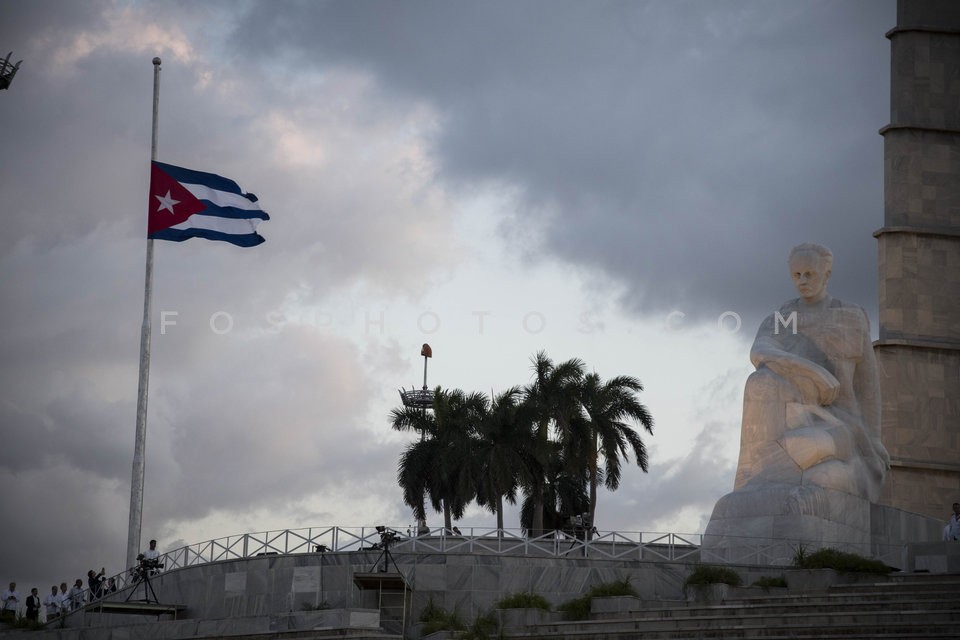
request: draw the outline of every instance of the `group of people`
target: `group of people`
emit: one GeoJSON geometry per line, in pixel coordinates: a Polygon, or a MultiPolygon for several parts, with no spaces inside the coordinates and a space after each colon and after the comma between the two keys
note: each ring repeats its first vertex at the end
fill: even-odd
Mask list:
{"type": "MultiPolygon", "coordinates": [[[[26,607],[24,617],[30,620],[39,621],[41,608],[45,610],[47,622],[71,611],[80,609],[87,603],[101,598],[118,590],[118,586],[114,577],[106,577],[105,567],[98,572],[92,569],[87,572],[87,584],[79,577],[70,588],[65,581],[58,586],[53,585],[49,594],[41,598],[36,587],[32,588],[29,595],[22,601],[15,582],[9,583],[9,588],[0,595],[0,620],[11,622],[17,618],[22,606],[26,607]]],[[[141,565],[134,569],[139,570],[145,565],[151,565],[150,574],[155,572],[160,555],[156,547],[156,540],[151,540],[149,548],[137,557],[141,565]]]]}
{"type": "MultiPolygon", "coordinates": [[[[87,588],[79,577],[69,589],[66,582],[60,584],[59,591],[55,584],[51,589],[51,593],[44,598],[43,604],[46,609],[46,616],[48,621],[68,612],[82,608],[89,601],[98,599],[111,592],[118,591],[114,578],[105,579],[105,569],[101,568],[99,572],[88,570],[87,588]]],[[[27,617],[30,617],[30,602],[27,606],[27,617]]]]}
{"type": "MultiPolygon", "coordinates": [[[[24,601],[25,610],[24,617],[30,620],[39,621],[41,608],[45,609],[46,620],[49,621],[63,614],[80,608],[89,601],[95,600],[117,590],[115,578],[105,578],[105,569],[101,568],[100,572],[88,571],[87,587],[79,577],[69,589],[66,582],[61,583],[59,587],[52,585],[50,593],[41,599],[36,587],[32,588],[30,594],[24,601]]],[[[16,619],[21,607],[21,599],[15,582],[11,582],[8,588],[2,595],[2,617],[6,622],[16,619]]]]}

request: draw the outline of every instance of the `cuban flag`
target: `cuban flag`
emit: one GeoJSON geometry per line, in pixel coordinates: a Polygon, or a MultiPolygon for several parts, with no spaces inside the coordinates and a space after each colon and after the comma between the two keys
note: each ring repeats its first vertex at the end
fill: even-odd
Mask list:
{"type": "Polygon", "coordinates": [[[148,238],[180,242],[195,237],[228,242],[245,248],[264,243],[264,238],[255,232],[257,225],[270,217],[259,206],[255,195],[243,192],[236,182],[215,174],[202,172],[153,161],[151,169],[148,227],[148,238]]]}

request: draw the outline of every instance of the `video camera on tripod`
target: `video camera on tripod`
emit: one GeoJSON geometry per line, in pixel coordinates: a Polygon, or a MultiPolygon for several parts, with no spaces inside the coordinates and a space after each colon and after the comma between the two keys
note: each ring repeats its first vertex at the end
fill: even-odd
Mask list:
{"type": "Polygon", "coordinates": [[[376,526],[376,529],[380,536],[380,541],[379,546],[383,549],[387,549],[394,542],[401,539],[401,535],[396,531],[384,526],[376,526]]]}
{"type": "Polygon", "coordinates": [[[589,512],[569,517],[569,521],[568,534],[570,531],[577,540],[584,540],[588,537],[587,533],[591,530],[592,525],[589,512]]]}
{"type": "Polygon", "coordinates": [[[138,582],[142,579],[158,574],[165,566],[158,558],[146,558],[142,552],[137,557],[138,563],[134,571],[134,581],[138,582]]]}
{"type": "Polygon", "coordinates": [[[390,546],[394,543],[404,538],[400,533],[385,526],[376,526],[376,530],[380,536],[380,542],[375,544],[370,547],[371,550],[380,550],[380,554],[370,571],[373,571],[373,567],[379,567],[378,571],[382,573],[387,573],[390,562],[394,562],[396,568],[396,564],[391,557],[390,546]]]}
{"type": "Polygon", "coordinates": [[[164,568],[164,564],[160,562],[159,558],[153,557],[146,557],[144,553],[137,554],[137,565],[131,569],[132,576],[132,583],[137,586],[132,589],[126,598],[126,602],[130,602],[141,586],[143,589],[143,597],[142,601],[148,603],[159,603],[157,597],[150,580],[150,577],[157,574],[164,568]]]}

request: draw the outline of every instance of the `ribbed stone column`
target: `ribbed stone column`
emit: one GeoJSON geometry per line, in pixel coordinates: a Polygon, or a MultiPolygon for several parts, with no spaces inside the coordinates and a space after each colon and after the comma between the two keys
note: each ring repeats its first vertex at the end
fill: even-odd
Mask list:
{"type": "Polygon", "coordinates": [[[879,340],[874,344],[880,371],[883,405],[882,430],[884,443],[891,456],[891,466],[880,503],[946,521],[952,503],[960,500],[960,3],[955,0],[898,0],[897,26],[886,34],[891,43],[891,121],[883,130],[885,157],[884,227],[875,232],[879,247],[879,340]]]}

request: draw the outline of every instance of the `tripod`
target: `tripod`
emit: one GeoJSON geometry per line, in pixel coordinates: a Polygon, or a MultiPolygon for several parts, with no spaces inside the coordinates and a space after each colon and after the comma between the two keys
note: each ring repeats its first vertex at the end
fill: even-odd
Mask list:
{"type": "Polygon", "coordinates": [[[142,600],[138,600],[139,602],[159,604],[159,601],[151,584],[150,579],[151,570],[142,564],[138,566],[134,575],[135,586],[128,595],[125,602],[130,602],[141,584],[143,585],[144,597],[142,600]]]}
{"type": "MultiPolygon", "coordinates": [[[[586,514],[583,516],[570,517],[570,521],[573,532],[573,537],[568,552],[571,551],[579,544],[582,548],[583,557],[587,557],[587,541],[592,538],[593,534],[597,531],[595,527],[592,527],[586,514]]],[[[564,532],[569,532],[569,529],[564,532]]]]}
{"type": "Polygon", "coordinates": [[[390,545],[396,538],[396,533],[388,531],[381,531],[381,540],[380,547],[383,549],[371,568],[369,572],[373,572],[374,568],[379,566],[382,560],[382,566],[377,570],[381,573],[387,573],[391,561],[399,574],[400,572],[399,568],[390,552],[390,545]]]}
{"type": "Polygon", "coordinates": [[[373,571],[373,567],[378,567],[382,559],[382,566],[377,570],[381,573],[386,573],[390,563],[393,563],[394,567],[397,570],[398,574],[400,570],[390,552],[388,547],[384,547],[371,569],[371,573],[373,571]]]}

